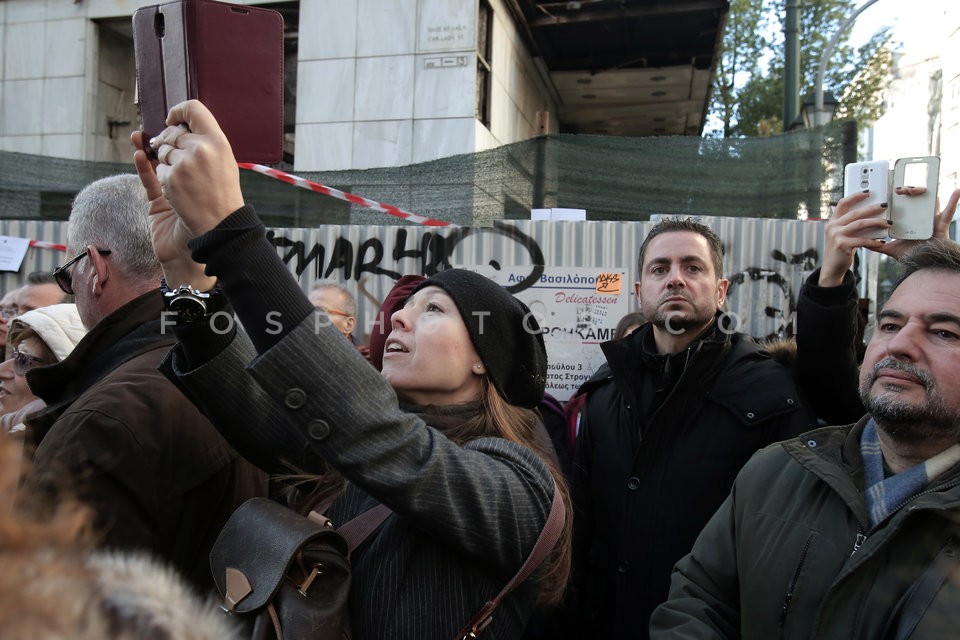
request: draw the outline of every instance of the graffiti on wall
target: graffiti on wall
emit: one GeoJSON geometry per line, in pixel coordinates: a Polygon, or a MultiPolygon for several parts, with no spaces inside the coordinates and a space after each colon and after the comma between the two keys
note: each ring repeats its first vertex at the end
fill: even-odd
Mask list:
{"type": "MultiPolygon", "coordinates": [[[[619,314],[637,309],[633,289],[639,245],[653,224],[649,222],[538,222],[516,220],[494,222],[492,227],[454,227],[442,228],[386,225],[323,226],[311,229],[274,228],[266,233],[287,266],[306,291],[318,279],[344,283],[358,294],[358,339],[373,326],[380,303],[398,278],[406,274],[432,274],[449,267],[466,267],[482,271],[522,298],[540,297],[545,326],[552,330],[547,343],[563,338],[598,343],[606,339],[619,314]],[[563,300],[546,296],[543,286],[560,272],[589,277],[598,295],[620,286],[623,307],[610,307],[607,316],[600,318],[598,308],[584,306],[568,317],[561,308],[570,295],[582,296],[582,292],[563,292],[563,300]]],[[[796,334],[796,304],[800,286],[818,264],[824,242],[821,223],[764,219],[712,218],[704,220],[729,244],[724,268],[731,280],[727,308],[743,319],[738,329],[760,337],[796,334]]],[[[0,221],[0,234],[62,243],[66,238],[66,223],[0,221]]],[[[3,290],[18,287],[29,270],[52,270],[64,259],[60,252],[31,248],[19,273],[2,273],[3,290]]],[[[877,276],[875,270],[863,270],[866,292],[877,276]]],[[[551,355],[560,362],[560,344],[553,344],[551,355]]]]}
{"type": "MultiPolygon", "coordinates": [[[[484,264],[498,271],[509,266],[513,271],[522,270],[525,277],[504,284],[511,293],[517,294],[534,286],[550,266],[545,258],[546,251],[536,239],[513,224],[498,221],[491,227],[452,227],[441,230],[394,227],[369,237],[348,238],[341,234],[325,243],[321,241],[307,242],[287,236],[282,229],[268,231],[268,236],[297,278],[309,282],[322,279],[356,283],[360,293],[375,309],[393,282],[405,274],[431,275],[441,270],[456,266],[484,264]],[[473,253],[470,260],[454,260],[457,249],[469,246],[473,253]]],[[[742,265],[732,265],[728,308],[742,315],[742,329],[761,337],[794,335],[796,330],[796,304],[800,286],[819,261],[819,251],[815,245],[800,249],[773,248],[760,256],[741,255],[742,265]]],[[[564,255],[564,266],[583,266],[569,263],[564,255]]],[[[615,270],[621,265],[605,265],[615,270]]]]}
{"type": "Polygon", "coordinates": [[[748,266],[731,275],[728,296],[733,296],[748,283],[755,283],[763,285],[757,297],[763,309],[761,314],[773,322],[772,330],[762,337],[790,337],[796,334],[796,309],[798,290],[795,290],[796,272],[801,271],[801,281],[816,268],[819,261],[819,254],[816,248],[809,248],[801,252],[786,254],[778,249],[771,250],[769,256],[773,263],[769,266],[748,266]]]}
{"type": "MultiPolygon", "coordinates": [[[[293,266],[293,271],[299,279],[312,266],[314,279],[360,280],[363,274],[388,277],[397,281],[403,274],[414,273],[428,276],[453,266],[450,258],[457,246],[468,237],[476,238],[483,234],[493,234],[519,246],[526,254],[527,260],[520,263],[530,265],[530,274],[520,282],[507,286],[511,294],[526,289],[539,279],[543,272],[544,257],[541,248],[535,240],[515,227],[498,223],[489,228],[463,227],[451,228],[446,233],[427,231],[418,238],[412,236],[407,228],[396,228],[389,246],[379,237],[364,238],[356,247],[350,239],[339,236],[329,251],[318,241],[308,248],[304,242],[290,239],[269,229],[268,237],[275,246],[284,250],[282,257],[285,263],[293,266]]],[[[488,264],[498,270],[501,266],[496,258],[489,258],[488,264]]]]}

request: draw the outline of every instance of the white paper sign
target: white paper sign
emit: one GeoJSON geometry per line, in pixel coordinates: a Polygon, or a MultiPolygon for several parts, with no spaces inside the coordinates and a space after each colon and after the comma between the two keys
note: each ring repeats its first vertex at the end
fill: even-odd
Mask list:
{"type": "Polygon", "coordinates": [[[586,209],[556,208],[545,208],[543,209],[531,209],[531,220],[536,221],[542,221],[546,220],[555,221],[586,221],[586,209]]]}
{"type": "MultiPolygon", "coordinates": [[[[561,401],[567,401],[577,390],[605,361],[600,344],[612,339],[617,324],[622,317],[631,310],[630,295],[631,287],[626,281],[626,270],[618,268],[548,267],[534,285],[514,294],[530,308],[541,325],[548,356],[548,374],[546,391],[561,401]]],[[[486,266],[463,267],[485,275],[503,286],[515,285],[530,275],[530,270],[517,268],[515,273],[509,266],[499,270],[486,266]]]]}
{"type": "Polygon", "coordinates": [[[19,271],[30,243],[30,239],[16,237],[4,236],[0,236],[0,271],[10,271],[15,272],[19,271]]]}

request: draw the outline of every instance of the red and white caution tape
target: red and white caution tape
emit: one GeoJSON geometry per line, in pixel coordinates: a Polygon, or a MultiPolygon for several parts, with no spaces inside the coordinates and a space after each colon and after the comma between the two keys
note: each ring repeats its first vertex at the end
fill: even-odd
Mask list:
{"type": "Polygon", "coordinates": [[[30,240],[29,245],[30,247],[37,248],[51,249],[63,252],[66,252],[66,245],[62,244],[44,241],[36,240],[30,240]]]}
{"type": "Polygon", "coordinates": [[[327,195],[361,206],[379,211],[419,224],[427,226],[450,226],[449,222],[429,218],[405,211],[391,205],[384,204],[311,181],[304,178],[259,164],[247,163],[237,163],[240,168],[251,170],[271,177],[286,183],[319,193],[327,195]]]}

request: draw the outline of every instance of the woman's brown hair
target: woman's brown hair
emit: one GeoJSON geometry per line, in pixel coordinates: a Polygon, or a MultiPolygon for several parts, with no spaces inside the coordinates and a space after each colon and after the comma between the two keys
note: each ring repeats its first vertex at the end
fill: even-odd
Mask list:
{"type": "Polygon", "coordinates": [[[559,466],[549,438],[539,438],[536,433],[538,428],[543,429],[540,419],[535,411],[508,404],[484,377],[480,405],[481,409],[477,416],[477,421],[485,421],[494,434],[534,450],[545,462],[563,501],[565,517],[563,530],[551,554],[546,561],[539,600],[540,604],[555,605],[561,602],[569,578],[571,561],[573,511],[569,489],[559,466]]]}

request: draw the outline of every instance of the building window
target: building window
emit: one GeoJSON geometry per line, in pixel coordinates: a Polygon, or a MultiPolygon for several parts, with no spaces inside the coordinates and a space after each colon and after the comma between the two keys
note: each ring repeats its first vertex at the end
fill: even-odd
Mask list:
{"type": "Polygon", "coordinates": [[[476,117],[485,127],[490,128],[491,94],[492,66],[492,45],[493,11],[487,0],[480,0],[477,25],[477,66],[476,89],[476,117]]]}
{"type": "Polygon", "coordinates": [[[95,21],[98,35],[97,40],[95,103],[96,114],[92,124],[93,143],[84,158],[96,161],[115,162],[129,162],[131,155],[129,134],[140,127],[138,110],[134,102],[136,73],[131,21],[129,17],[95,21]]]}
{"type": "Polygon", "coordinates": [[[296,101],[298,58],[300,1],[289,1],[262,5],[261,7],[280,12],[284,21],[284,145],[283,158],[278,168],[292,171],[294,164],[295,148],[296,101]]]}

